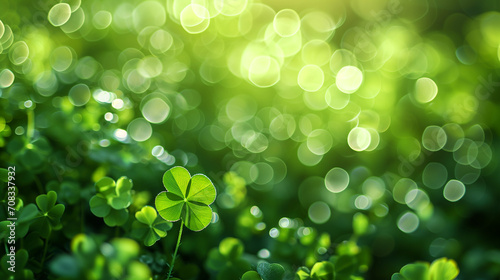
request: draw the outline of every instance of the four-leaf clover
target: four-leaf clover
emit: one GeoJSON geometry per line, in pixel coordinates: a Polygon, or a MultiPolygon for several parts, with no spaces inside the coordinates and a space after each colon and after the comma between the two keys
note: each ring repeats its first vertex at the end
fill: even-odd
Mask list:
{"type": "Polygon", "coordinates": [[[209,205],[214,202],[216,195],[216,190],[209,178],[201,174],[197,174],[191,177],[190,173],[184,167],[174,167],[167,171],[163,177],[163,183],[167,191],[164,191],[158,194],[155,201],[156,208],[161,217],[168,221],[173,222],[182,219],[187,228],[193,231],[199,231],[208,226],[212,218],[212,210],[209,205]]]}

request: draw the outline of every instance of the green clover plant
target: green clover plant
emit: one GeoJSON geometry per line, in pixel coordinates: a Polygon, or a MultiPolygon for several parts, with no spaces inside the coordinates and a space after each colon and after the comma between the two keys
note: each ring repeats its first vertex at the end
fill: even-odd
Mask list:
{"type": "Polygon", "coordinates": [[[211,249],[207,257],[206,266],[209,270],[217,273],[216,280],[233,279],[238,279],[244,273],[250,269],[250,265],[249,262],[242,258],[244,250],[244,246],[241,240],[231,237],[227,237],[221,241],[218,248],[211,249]]]}
{"type": "Polygon", "coordinates": [[[91,211],[95,216],[103,218],[105,223],[111,227],[124,225],[128,218],[128,211],[127,207],[132,203],[132,196],[131,191],[133,184],[131,180],[124,176],[115,181],[112,178],[104,177],[97,181],[95,186],[97,193],[91,198],[89,203],[90,205],[91,211]]]}
{"type": "Polygon", "coordinates": [[[402,267],[399,273],[394,273],[390,280],[453,280],[458,276],[459,272],[459,268],[454,260],[450,260],[446,258],[441,258],[436,260],[430,264],[426,262],[417,262],[412,264],[408,264],[402,267]]]}
{"type": "Polygon", "coordinates": [[[1,265],[0,263],[1,268],[0,273],[1,279],[11,279],[28,280],[35,279],[32,271],[26,267],[29,257],[28,251],[24,249],[19,249],[15,254],[15,272],[9,271],[8,268],[10,267],[9,262],[10,258],[8,255],[4,255],[1,259],[1,265]]]}
{"type": "Polygon", "coordinates": [[[196,174],[191,177],[190,173],[183,167],[178,166],[172,168],[164,173],[163,182],[166,191],[161,192],[156,196],[155,203],[156,208],[161,217],[167,221],[172,222],[181,220],[177,244],[174,252],[167,279],[170,279],[181,238],[184,225],[189,229],[193,231],[200,231],[209,225],[212,219],[212,210],[209,205],[215,201],[216,195],[216,190],[209,178],[202,174],[196,174]]]}
{"type": "Polygon", "coordinates": [[[132,239],[124,238],[115,238],[108,242],[102,242],[91,236],[80,233],[73,238],[71,244],[71,250],[72,254],[62,254],[52,260],[49,265],[50,271],[63,279],[120,279],[147,280],[152,279],[152,274],[148,266],[138,260],[140,249],[140,245],[132,239]]]}
{"type": "Polygon", "coordinates": [[[132,235],[137,238],[142,240],[146,246],[151,246],[156,243],[159,239],[164,237],[167,235],[167,231],[172,228],[172,223],[164,220],[158,216],[156,211],[153,207],[149,206],[144,206],[141,210],[135,213],[135,216],[137,220],[133,222],[132,227],[132,235]]]}
{"type": "Polygon", "coordinates": [[[248,271],[242,276],[241,280],[280,280],[284,278],[285,270],[283,266],[277,263],[269,263],[261,260],[257,266],[257,272],[253,271],[248,271]]]}
{"type": "Polygon", "coordinates": [[[36,205],[38,206],[39,210],[37,217],[31,226],[39,233],[39,235],[45,239],[45,243],[42,256],[41,263],[42,268],[46,258],[48,247],[50,237],[53,230],[58,230],[62,228],[60,220],[65,210],[65,206],[62,204],[56,204],[57,200],[57,193],[53,191],[50,191],[46,194],[38,195],[36,198],[36,205]]]}
{"type": "Polygon", "coordinates": [[[301,267],[297,270],[294,280],[335,280],[335,266],[331,262],[327,261],[321,261],[323,262],[318,262],[314,264],[311,270],[306,267],[301,267]]]}
{"type": "Polygon", "coordinates": [[[57,197],[57,193],[53,191],[50,191],[46,194],[38,195],[36,199],[36,204],[40,211],[37,219],[34,224],[34,226],[36,225],[42,237],[47,238],[52,230],[57,230],[62,228],[62,223],[61,225],[60,220],[65,210],[65,206],[62,204],[56,204],[57,197]]]}

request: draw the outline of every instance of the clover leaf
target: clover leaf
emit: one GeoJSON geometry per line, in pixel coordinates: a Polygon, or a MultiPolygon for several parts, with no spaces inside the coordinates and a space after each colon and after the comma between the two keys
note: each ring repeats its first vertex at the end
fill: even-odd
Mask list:
{"type": "Polygon", "coordinates": [[[307,267],[300,267],[297,271],[294,279],[297,280],[333,280],[336,278],[335,271],[335,266],[331,262],[327,261],[320,262],[316,262],[310,271],[307,267]]]}
{"type": "Polygon", "coordinates": [[[65,206],[62,204],[56,204],[57,197],[57,193],[53,191],[50,191],[46,194],[38,195],[36,198],[36,203],[40,211],[37,219],[34,224],[42,237],[47,238],[49,235],[51,230],[57,230],[62,228],[62,223],[61,225],[60,220],[65,210],[65,206]]]}
{"type": "Polygon", "coordinates": [[[140,211],[136,212],[135,216],[137,220],[133,222],[132,227],[132,235],[137,238],[142,240],[146,246],[151,246],[156,243],[159,239],[164,237],[167,235],[167,231],[172,228],[172,223],[168,222],[164,220],[158,216],[156,211],[153,207],[149,206],[144,206],[140,211]]]}
{"type": "Polygon", "coordinates": [[[89,202],[90,207],[93,214],[98,217],[104,218],[105,223],[109,226],[120,226],[126,223],[128,219],[128,210],[126,209],[132,202],[132,195],[131,191],[133,184],[131,180],[124,176],[115,181],[111,178],[107,177],[102,178],[96,182],[96,188],[97,194],[92,197],[89,202]]]}
{"type": "Polygon", "coordinates": [[[277,263],[273,263],[271,264],[267,262],[263,261],[259,263],[257,267],[257,271],[262,278],[264,280],[278,280],[283,279],[283,277],[285,273],[283,266],[277,263]]]}
{"type": "Polygon", "coordinates": [[[227,237],[221,241],[218,248],[213,248],[209,253],[206,263],[206,267],[217,274],[216,280],[235,279],[239,279],[246,270],[250,269],[250,264],[244,259],[242,257],[244,250],[244,246],[241,240],[231,237],[227,237]]]}
{"type": "Polygon", "coordinates": [[[242,275],[241,280],[262,280],[262,279],[259,274],[255,271],[247,271],[242,275]]]}
{"type": "Polygon", "coordinates": [[[106,198],[108,204],[114,209],[118,210],[126,208],[131,204],[132,199],[131,190],[133,185],[131,180],[123,176],[115,182],[112,178],[104,177],[96,183],[96,190],[106,198]]]}
{"type": "Polygon", "coordinates": [[[24,279],[26,280],[31,279],[35,279],[32,271],[26,267],[29,257],[28,251],[24,249],[21,249],[15,253],[15,262],[14,260],[15,268],[15,272],[13,273],[7,269],[11,266],[9,262],[11,258],[7,255],[4,255],[1,259],[1,265],[0,275],[2,279],[24,279]]]}
{"type": "Polygon", "coordinates": [[[201,174],[197,174],[191,177],[190,173],[184,167],[175,167],[165,172],[163,179],[163,184],[167,190],[158,194],[155,201],[156,208],[161,217],[168,221],[173,222],[182,219],[187,228],[193,231],[200,231],[209,225],[212,218],[212,210],[209,205],[214,202],[216,195],[216,190],[209,178],[201,174]]]}
{"type": "Polygon", "coordinates": [[[391,280],[452,280],[456,278],[459,274],[459,270],[455,262],[456,261],[445,259],[447,258],[436,259],[431,265],[425,262],[418,262],[411,264],[406,265],[401,268],[400,273],[396,273],[392,276],[391,280]]]}
{"type": "Polygon", "coordinates": [[[441,258],[437,260],[436,260],[431,264],[430,269],[430,274],[431,280],[438,280],[436,279],[445,280],[450,280],[454,279],[458,276],[459,272],[458,266],[454,260],[449,260],[446,258],[441,258]]]}

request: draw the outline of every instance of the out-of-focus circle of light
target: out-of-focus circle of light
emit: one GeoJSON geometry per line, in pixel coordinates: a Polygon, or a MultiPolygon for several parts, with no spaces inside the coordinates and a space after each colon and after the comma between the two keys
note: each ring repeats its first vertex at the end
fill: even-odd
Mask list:
{"type": "Polygon", "coordinates": [[[132,22],[135,28],[138,32],[149,26],[161,26],[165,23],[166,19],[166,14],[163,5],[156,1],[145,1],[138,4],[135,8],[132,13],[132,22]]]}
{"type": "Polygon", "coordinates": [[[412,212],[408,211],[407,210],[398,220],[398,221],[397,225],[400,230],[406,233],[411,233],[415,231],[418,228],[419,224],[419,219],[417,215],[412,212]]]}
{"type": "Polygon", "coordinates": [[[249,80],[257,86],[263,88],[272,86],[277,83],[280,79],[280,67],[278,62],[274,58],[267,56],[259,56],[254,58],[249,68],[248,72],[248,76],[249,80]]]}
{"type": "Polygon", "coordinates": [[[101,10],[102,11],[98,11],[94,16],[92,20],[92,22],[95,28],[99,30],[104,29],[106,29],[111,24],[112,20],[112,15],[111,13],[107,11],[101,10]]]}
{"type": "Polygon", "coordinates": [[[204,6],[196,4],[190,4],[184,8],[180,14],[180,18],[181,24],[185,31],[191,34],[197,34],[202,32],[206,30],[210,24],[210,14],[208,10],[204,6]]]}
{"type": "Polygon", "coordinates": [[[62,72],[68,69],[71,65],[73,61],[73,54],[70,48],[66,46],[61,46],[53,50],[50,56],[50,63],[53,69],[59,72],[62,72]]]}
{"type": "Polygon", "coordinates": [[[84,84],[77,84],[71,88],[68,94],[69,98],[69,101],[75,106],[82,106],[84,105],[90,100],[91,94],[90,90],[88,86],[84,84]]]}
{"type": "Polygon", "coordinates": [[[270,255],[271,255],[269,250],[265,249],[261,249],[257,254],[259,258],[266,259],[270,257],[270,255]]]}
{"type": "Polygon", "coordinates": [[[307,65],[302,68],[299,72],[297,80],[298,85],[304,90],[310,92],[315,92],[319,90],[323,86],[324,80],[324,75],[323,71],[319,66],[310,64],[312,65],[307,65]]]}
{"type": "Polygon", "coordinates": [[[350,100],[350,95],[343,92],[338,89],[336,85],[331,85],[326,91],[325,96],[325,100],[329,107],[336,110],[340,110],[346,107],[348,104],[350,100]]]}
{"type": "Polygon", "coordinates": [[[422,104],[431,102],[436,97],[438,92],[438,88],[436,84],[433,80],[429,78],[424,77],[417,80],[415,86],[414,92],[414,96],[417,101],[422,104]]]}
{"type": "Polygon", "coordinates": [[[149,122],[157,124],[157,123],[161,123],[166,120],[170,113],[170,106],[162,99],[158,97],[156,97],[147,101],[142,108],[142,114],[146,120],[150,121],[149,122]]]}
{"type": "Polygon", "coordinates": [[[424,185],[428,187],[433,189],[437,189],[443,186],[446,181],[448,177],[448,173],[446,167],[440,163],[435,162],[431,162],[426,165],[426,166],[423,171],[422,176],[422,181],[424,185]]]}
{"type": "Polygon", "coordinates": [[[406,196],[409,192],[413,190],[418,189],[418,184],[417,186],[416,182],[411,179],[407,178],[400,178],[402,179],[398,180],[394,186],[393,191],[393,199],[397,202],[401,204],[406,204],[405,200],[406,196]]]}
{"type": "Polygon", "coordinates": [[[9,52],[9,58],[11,62],[15,65],[19,65],[23,63],[28,59],[29,53],[29,48],[25,41],[18,41],[11,46],[9,52]]]}
{"type": "Polygon", "coordinates": [[[435,152],[441,150],[445,145],[447,141],[447,136],[445,131],[441,127],[433,125],[426,127],[422,135],[422,144],[427,150],[435,152]]]}
{"type": "Polygon", "coordinates": [[[300,18],[296,11],[289,9],[284,9],[277,12],[275,16],[273,22],[273,26],[276,33],[283,37],[289,37],[295,34],[299,31],[300,27],[300,18]]]}
{"type": "Polygon", "coordinates": [[[348,185],[350,180],[349,175],[345,170],[339,167],[335,167],[328,171],[328,172],[325,177],[325,182],[326,188],[330,191],[334,193],[338,193],[344,191],[347,187],[348,185]]]}
{"type": "Polygon", "coordinates": [[[445,132],[447,136],[447,140],[445,146],[444,144],[443,150],[447,151],[448,152],[453,152],[460,148],[464,141],[464,138],[465,134],[461,126],[455,123],[450,123],[446,124],[442,127],[445,132]]]}
{"type": "Polygon", "coordinates": [[[162,73],[163,67],[163,65],[159,58],[158,58],[154,56],[147,56],[139,61],[138,66],[138,70],[141,75],[147,78],[153,78],[158,76],[162,73]]]}
{"type": "Polygon", "coordinates": [[[6,88],[12,85],[15,79],[15,76],[12,71],[8,69],[5,69],[0,72],[0,88],[6,88]]]}
{"type": "Polygon", "coordinates": [[[336,77],[336,84],[339,90],[345,93],[349,94],[353,93],[358,90],[361,85],[363,81],[363,74],[360,69],[354,66],[346,66],[341,68],[336,77]]]}
{"type": "Polygon", "coordinates": [[[466,189],[464,184],[460,181],[453,179],[449,181],[448,181],[443,190],[443,195],[447,200],[451,202],[455,202],[461,199],[465,194],[466,189]]]}
{"type": "Polygon", "coordinates": [[[248,2],[248,0],[214,0],[215,8],[218,11],[223,15],[228,16],[235,16],[240,14],[244,11],[247,6],[248,2]]]}
{"type": "Polygon", "coordinates": [[[359,127],[355,127],[349,132],[348,137],[348,143],[349,147],[355,151],[363,151],[367,149],[370,145],[371,141],[371,135],[369,131],[367,129],[359,127]]]}
{"type": "Polygon", "coordinates": [[[132,120],[129,124],[127,128],[128,133],[132,139],[138,142],[142,142],[147,140],[151,137],[152,133],[152,128],[149,122],[142,118],[139,118],[132,120]]]}
{"type": "Polygon", "coordinates": [[[57,4],[56,4],[49,10],[48,17],[49,22],[54,26],[60,26],[64,24],[70,19],[71,15],[71,8],[69,4],[65,3],[59,3],[57,4]]]}
{"type": "Polygon", "coordinates": [[[327,222],[330,219],[331,215],[331,210],[327,203],[320,201],[316,201],[318,202],[314,202],[309,208],[308,211],[308,215],[311,221],[317,224],[323,224],[327,222]]]}
{"type": "Polygon", "coordinates": [[[327,153],[332,147],[333,143],[333,139],[331,135],[327,130],[323,129],[316,129],[309,134],[307,138],[307,145],[310,151],[318,155],[323,155],[327,153]]]}

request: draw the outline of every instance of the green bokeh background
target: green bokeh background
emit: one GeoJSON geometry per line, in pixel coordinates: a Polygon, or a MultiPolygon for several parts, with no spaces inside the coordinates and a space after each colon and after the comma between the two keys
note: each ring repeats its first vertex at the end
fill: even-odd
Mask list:
{"type": "MultiPolygon", "coordinates": [[[[136,272],[160,279],[176,243],[176,228],[150,248],[129,233],[136,212],[146,205],[154,206],[154,197],[164,189],[161,179],[164,172],[174,166],[185,166],[191,174],[202,173],[210,178],[218,191],[212,224],[202,232],[185,231],[175,274],[182,279],[227,279],[212,265],[220,242],[227,237],[236,237],[244,246],[244,259],[253,264],[261,259],[282,264],[291,278],[299,266],[310,266],[348,250],[362,250],[368,260],[357,268],[356,274],[367,279],[387,279],[407,263],[447,257],[456,260],[461,271],[458,279],[497,279],[500,275],[500,245],[498,237],[500,97],[500,5],[498,1],[415,1],[409,0],[297,1],[220,0],[118,1],[14,1],[0,0],[0,156],[3,168],[15,165],[19,214],[40,195],[57,191],[57,202],[66,206],[59,224],[47,238],[33,225],[17,245],[30,253],[26,266],[39,279],[106,277],[88,259],[132,271],[110,276],[119,279],[136,272]],[[126,224],[114,227],[92,214],[88,201],[96,194],[95,183],[107,175],[115,180],[125,175],[134,181],[126,224]],[[365,232],[353,233],[353,217],[361,212],[370,224],[365,232]],[[129,250],[119,260],[119,250],[129,250]],[[88,249],[79,251],[78,244],[88,249]]],[[[7,199],[6,189],[2,189],[2,201],[7,199]]]]}

